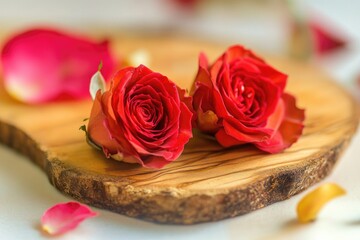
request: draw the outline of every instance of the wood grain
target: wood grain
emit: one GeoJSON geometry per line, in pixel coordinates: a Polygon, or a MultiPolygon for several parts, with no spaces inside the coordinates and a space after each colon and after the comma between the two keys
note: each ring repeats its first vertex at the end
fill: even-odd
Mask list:
{"type": "MultiPolygon", "coordinates": [[[[178,160],[161,170],[150,170],[104,158],[102,154],[88,146],[85,141],[84,133],[78,130],[84,118],[88,117],[91,107],[91,101],[55,103],[44,105],[30,106],[19,103],[8,97],[1,86],[0,93],[0,141],[28,156],[45,171],[51,183],[62,192],[82,202],[129,216],[162,223],[190,224],[218,220],[244,214],[290,197],[302,191],[322,179],[330,173],[357,128],[359,115],[357,106],[353,99],[336,84],[318,70],[310,66],[282,59],[268,59],[268,61],[290,75],[287,90],[296,96],[300,106],[306,109],[306,118],[304,133],[297,143],[283,153],[271,155],[263,153],[249,146],[244,146],[225,150],[211,140],[198,136],[187,145],[184,152],[178,160]]],[[[205,51],[212,60],[225,50],[224,46],[180,38],[162,37],[128,37],[120,36],[112,47],[124,56],[140,47],[147,50],[152,57],[151,68],[166,75],[183,87],[189,89],[197,68],[197,58],[199,51],[205,51]]]]}

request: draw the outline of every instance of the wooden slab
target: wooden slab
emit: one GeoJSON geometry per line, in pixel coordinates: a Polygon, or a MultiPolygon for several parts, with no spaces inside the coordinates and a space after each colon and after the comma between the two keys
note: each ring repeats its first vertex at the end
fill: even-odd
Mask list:
{"type": "MultiPolygon", "coordinates": [[[[61,103],[38,106],[28,106],[14,101],[0,89],[0,141],[25,154],[43,169],[52,184],[62,192],[81,202],[137,218],[164,223],[189,224],[218,220],[244,214],[290,197],[302,191],[322,179],[330,173],[343,150],[348,144],[358,125],[358,109],[356,103],[337,85],[315,68],[286,60],[270,59],[268,61],[290,75],[287,90],[296,95],[300,106],[306,108],[306,120],[304,134],[297,143],[283,153],[272,155],[262,153],[248,146],[225,150],[210,140],[197,138],[190,142],[179,159],[161,170],[151,170],[103,158],[102,154],[87,145],[84,138],[84,133],[78,130],[84,118],[89,116],[91,105],[90,101],[61,103]]],[[[190,88],[191,82],[197,70],[197,57],[200,50],[204,51],[214,60],[226,47],[185,39],[161,37],[162,38],[120,37],[113,46],[116,51],[125,55],[140,47],[149,51],[152,57],[152,68],[167,75],[183,87],[190,88]]]]}

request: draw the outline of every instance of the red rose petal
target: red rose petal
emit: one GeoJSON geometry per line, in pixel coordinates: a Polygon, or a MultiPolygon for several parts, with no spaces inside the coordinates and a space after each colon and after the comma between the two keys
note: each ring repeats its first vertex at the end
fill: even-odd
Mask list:
{"type": "Polygon", "coordinates": [[[175,145],[177,146],[181,146],[186,144],[190,139],[193,136],[192,131],[192,126],[191,121],[188,121],[189,115],[191,118],[193,113],[192,108],[190,108],[185,102],[181,102],[180,104],[180,108],[181,112],[180,111],[179,126],[179,134],[178,138],[179,144],[175,145]]]}
{"type": "Polygon", "coordinates": [[[107,129],[107,120],[109,117],[104,113],[108,112],[103,109],[102,99],[102,95],[100,91],[98,91],[94,100],[93,106],[91,111],[91,115],[89,121],[88,128],[88,132],[91,137],[91,141],[95,143],[100,146],[106,146],[106,148],[109,154],[115,154],[117,151],[117,147],[116,143],[107,129]]]}
{"type": "Polygon", "coordinates": [[[196,77],[197,81],[195,82],[204,84],[207,86],[211,86],[211,81],[209,81],[209,74],[208,67],[209,69],[208,60],[205,54],[203,53],[202,52],[199,56],[199,65],[198,72],[196,77]]]}
{"type": "Polygon", "coordinates": [[[158,156],[150,156],[146,158],[143,161],[142,165],[145,167],[157,169],[160,169],[164,167],[165,166],[171,162],[166,160],[162,157],[158,156]]]}
{"type": "Polygon", "coordinates": [[[247,143],[246,141],[240,141],[240,140],[235,138],[230,135],[223,129],[223,128],[216,132],[215,136],[219,144],[224,147],[230,147],[247,143]]]}
{"type": "Polygon", "coordinates": [[[7,42],[2,50],[1,56],[4,78],[5,88],[11,95],[20,100],[29,103],[40,103],[52,101],[64,98],[78,99],[90,97],[88,90],[91,77],[97,69],[100,62],[103,62],[102,72],[106,78],[111,74],[115,66],[115,62],[109,51],[108,42],[95,43],[86,38],[81,38],[50,29],[33,29],[28,31],[18,34],[7,42]]]}
{"type": "Polygon", "coordinates": [[[292,95],[284,93],[283,98],[284,105],[285,109],[285,114],[284,118],[279,127],[277,132],[272,138],[267,141],[254,144],[260,149],[267,152],[274,153],[280,152],[289,147],[298,140],[302,133],[304,127],[303,122],[305,118],[305,111],[296,107],[296,100],[292,95]]]}
{"type": "Polygon", "coordinates": [[[279,100],[274,112],[267,120],[266,128],[275,130],[274,131],[274,135],[276,133],[284,119],[285,115],[285,104],[283,99],[281,99],[279,100]]]}
{"type": "Polygon", "coordinates": [[[236,45],[229,47],[223,56],[226,56],[226,59],[224,59],[225,61],[230,62],[240,58],[247,58],[256,60],[260,62],[264,62],[263,60],[251,51],[240,45],[236,45]]]}
{"type": "Polygon", "coordinates": [[[348,41],[338,32],[327,25],[321,24],[317,22],[313,21],[309,23],[309,25],[311,33],[313,38],[315,51],[318,55],[322,55],[335,50],[343,48],[347,45],[348,41]]]}
{"type": "Polygon", "coordinates": [[[223,121],[223,128],[220,134],[215,134],[216,138],[221,145],[225,147],[229,147],[246,143],[251,143],[264,141],[264,139],[270,138],[274,130],[252,127],[247,127],[243,125],[238,123],[236,119],[230,117],[223,121]],[[232,139],[230,140],[226,139],[226,135],[232,139]]]}
{"type": "Polygon", "coordinates": [[[51,235],[57,235],[62,234],[75,228],[83,221],[88,218],[93,217],[97,215],[97,213],[93,212],[88,206],[81,204],[77,202],[70,202],[64,203],[57,204],[45,211],[41,219],[42,229],[46,232],[51,235]]]}
{"type": "Polygon", "coordinates": [[[123,129],[117,126],[114,114],[111,108],[109,108],[111,99],[109,92],[105,92],[102,96],[100,91],[98,91],[92,108],[90,117],[88,125],[88,131],[90,140],[96,144],[102,147],[106,157],[110,157],[117,156],[115,159],[131,163],[139,163],[138,156],[134,157],[136,155],[136,152],[131,145],[124,136],[123,129]],[[123,154],[123,149],[121,148],[126,148],[126,152],[127,154],[123,154]]]}

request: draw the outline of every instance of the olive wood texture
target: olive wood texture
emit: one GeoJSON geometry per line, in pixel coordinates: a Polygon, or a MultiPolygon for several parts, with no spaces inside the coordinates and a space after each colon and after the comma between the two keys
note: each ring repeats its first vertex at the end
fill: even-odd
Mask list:
{"type": "MultiPolygon", "coordinates": [[[[189,224],[213,221],[241,215],[291,197],[324,178],[330,173],[358,126],[358,108],[356,102],[334,82],[315,68],[304,64],[274,58],[267,61],[290,76],[286,90],[295,95],[299,106],[306,109],[306,118],[304,132],[298,142],[284,152],[276,154],[267,154],[247,145],[229,149],[223,149],[215,142],[200,135],[190,141],[179,159],[160,170],[151,170],[105,158],[101,152],[92,148],[86,143],[84,133],[78,129],[83,124],[83,119],[89,117],[92,101],[64,102],[32,106],[19,103],[12,99],[0,87],[0,141],[26,155],[42,168],[47,175],[51,184],[65,194],[81,202],[129,216],[162,223],[189,224]]],[[[192,82],[197,71],[197,59],[200,51],[204,51],[212,61],[225,50],[225,46],[181,38],[163,37],[127,37],[121,36],[112,44],[113,49],[124,56],[140,48],[147,50],[151,57],[151,68],[164,74],[184,88],[190,89],[192,82]]]]}

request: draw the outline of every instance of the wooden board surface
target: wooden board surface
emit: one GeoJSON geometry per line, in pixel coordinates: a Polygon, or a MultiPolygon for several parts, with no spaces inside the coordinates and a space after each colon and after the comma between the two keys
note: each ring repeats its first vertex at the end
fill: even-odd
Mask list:
{"type": "MultiPolygon", "coordinates": [[[[90,101],[60,103],[37,106],[24,105],[13,100],[0,87],[0,140],[6,144],[28,156],[43,169],[52,184],[62,192],[81,202],[137,218],[164,223],[189,224],[218,220],[244,214],[290,197],[300,192],[322,179],[330,173],[357,128],[358,122],[358,107],[352,98],[326,76],[313,67],[285,60],[268,59],[268,61],[290,76],[287,90],[297,96],[299,105],[306,109],[306,118],[304,133],[297,143],[283,153],[271,155],[262,153],[254,148],[247,146],[225,150],[210,140],[202,138],[193,139],[186,147],[184,152],[179,159],[161,170],[151,170],[107,159],[103,155],[86,144],[83,132],[78,130],[84,118],[89,116],[91,105],[90,101]]],[[[152,57],[151,68],[166,75],[185,88],[189,88],[197,70],[197,58],[199,51],[205,51],[212,60],[225,50],[225,46],[217,45],[177,38],[162,38],[121,37],[114,43],[113,48],[124,56],[140,47],[147,50],[152,57]]]]}

